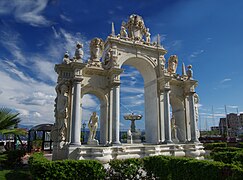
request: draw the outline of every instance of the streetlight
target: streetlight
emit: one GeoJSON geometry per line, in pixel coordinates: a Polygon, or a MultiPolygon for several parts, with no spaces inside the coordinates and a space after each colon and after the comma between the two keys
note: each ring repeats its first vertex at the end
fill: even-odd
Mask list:
{"type": "Polygon", "coordinates": [[[84,144],[85,133],[85,129],[86,125],[85,120],[82,125],[83,129],[83,135],[82,140],[83,138],[83,142],[84,144]]]}

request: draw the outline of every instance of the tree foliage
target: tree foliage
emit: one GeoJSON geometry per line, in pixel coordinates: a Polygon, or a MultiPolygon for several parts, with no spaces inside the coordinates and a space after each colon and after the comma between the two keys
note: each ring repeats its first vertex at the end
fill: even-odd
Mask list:
{"type": "Polygon", "coordinates": [[[19,113],[13,113],[11,109],[5,108],[0,108],[0,134],[9,134],[22,135],[26,134],[26,131],[24,129],[16,128],[19,122],[20,122],[19,113]]]}

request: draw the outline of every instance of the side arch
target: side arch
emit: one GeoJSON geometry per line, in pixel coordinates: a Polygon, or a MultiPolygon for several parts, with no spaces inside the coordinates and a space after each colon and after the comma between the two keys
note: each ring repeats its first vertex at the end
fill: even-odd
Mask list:
{"type": "Polygon", "coordinates": [[[94,95],[99,99],[100,103],[100,118],[99,116],[100,124],[100,144],[106,144],[108,140],[108,98],[106,93],[103,89],[99,88],[91,87],[83,87],[81,92],[81,97],[82,99],[85,94],[90,94],[94,95]]]}
{"type": "Polygon", "coordinates": [[[175,123],[177,127],[177,135],[180,142],[186,142],[187,138],[186,136],[187,132],[186,123],[185,112],[184,103],[184,99],[172,93],[170,95],[170,100],[172,111],[173,116],[174,114],[175,119],[175,123]]]}

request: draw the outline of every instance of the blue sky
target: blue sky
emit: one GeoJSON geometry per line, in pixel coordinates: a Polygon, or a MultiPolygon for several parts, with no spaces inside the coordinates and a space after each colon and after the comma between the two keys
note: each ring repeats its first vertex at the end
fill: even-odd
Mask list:
{"type": "MultiPolygon", "coordinates": [[[[84,42],[85,59],[89,58],[89,41],[96,36],[105,40],[111,29],[111,22],[115,23],[116,34],[118,33],[122,22],[127,20],[128,16],[134,13],[142,16],[152,35],[153,41],[157,34],[161,34],[161,43],[168,51],[166,59],[173,54],[178,55],[179,59],[178,71],[180,74],[182,62],[193,65],[194,77],[200,82],[197,91],[200,97],[200,120],[199,127],[205,130],[205,123],[209,126],[218,123],[219,118],[225,116],[224,105],[227,105],[228,112],[243,112],[242,100],[243,96],[243,77],[242,73],[243,61],[243,1],[239,0],[184,0],[153,0],[149,1],[123,0],[111,1],[107,0],[73,1],[75,0],[64,1],[54,0],[50,1],[44,0],[12,0],[10,4],[9,0],[0,0],[0,105],[14,109],[21,113],[22,124],[31,125],[54,122],[53,116],[55,92],[54,88],[57,77],[53,69],[54,64],[61,62],[63,55],[67,49],[73,55],[76,41],[84,42]],[[214,110],[214,121],[212,114],[212,105],[214,110]]],[[[143,114],[143,81],[140,73],[131,67],[122,67],[126,70],[122,76],[121,96],[121,115],[130,111],[143,114]]],[[[99,111],[98,105],[99,101],[96,97],[85,95],[84,99],[85,103],[84,108],[83,119],[87,120],[91,111],[95,110],[99,111]]],[[[128,128],[128,123],[121,118],[121,128],[128,128]]],[[[143,121],[136,124],[139,128],[144,128],[143,121]]]]}

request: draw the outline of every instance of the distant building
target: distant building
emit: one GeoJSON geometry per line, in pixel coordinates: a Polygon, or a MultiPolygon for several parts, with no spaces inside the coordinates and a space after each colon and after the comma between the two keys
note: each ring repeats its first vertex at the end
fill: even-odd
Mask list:
{"type": "Polygon", "coordinates": [[[217,126],[212,126],[211,129],[211,131],[219,131],[219,127],[217,126]]]}
{"type": "Polygon", "coordinates": [[[234,113],[229,113],[231,114],[227,114],[227,118],[220,118],[219,127],[219,131],[221,135],[227,135],[227,132],[229,137],[237,137],[241,130],[243,125],[243,114],[238,115],[234,113]]]}

